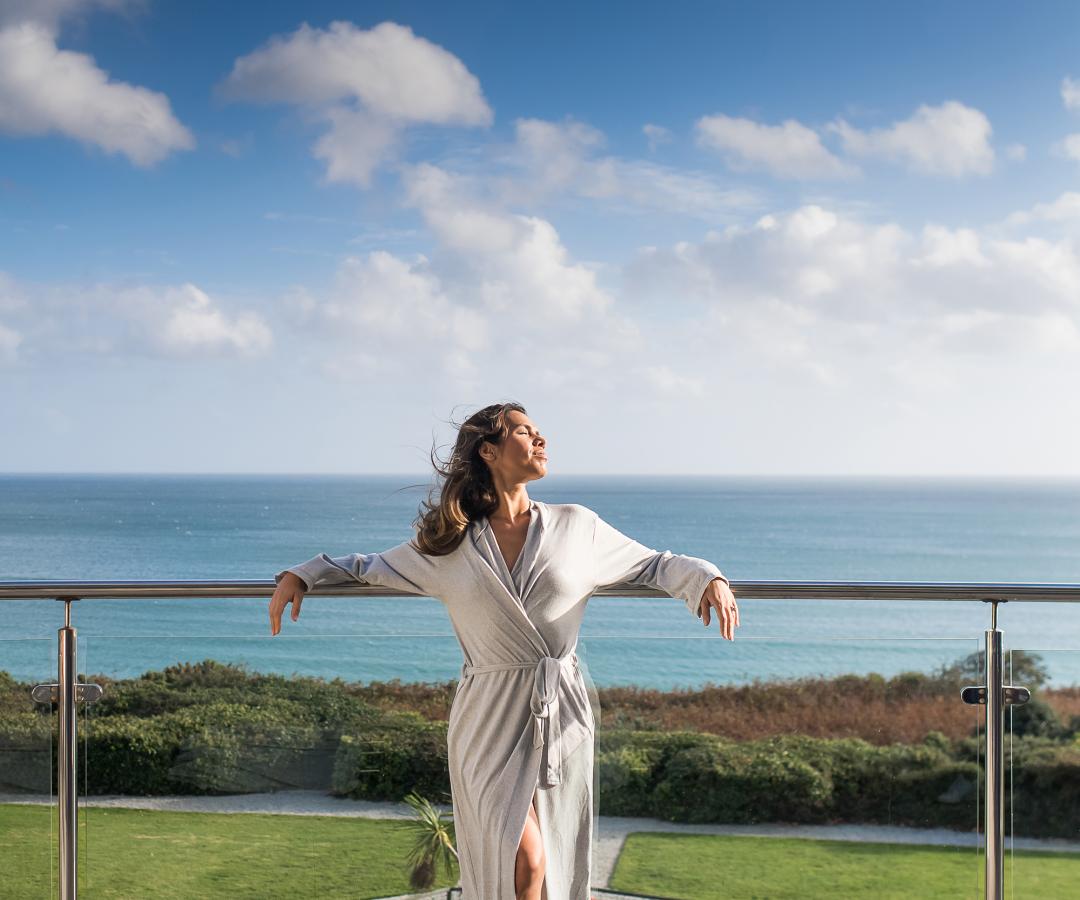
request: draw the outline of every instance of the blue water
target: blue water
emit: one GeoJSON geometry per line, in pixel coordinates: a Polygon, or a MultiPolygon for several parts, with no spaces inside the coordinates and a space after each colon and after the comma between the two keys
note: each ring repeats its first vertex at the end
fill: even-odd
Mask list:
{"type": "MultiPolygon", "coordinates": [[[[1080,582],[1080,482],[550,476],[532,485],[531,496],[549,502],[580,502],[646,545],[711,559],[733,579],[1080,582]]],[[[0,579],[261,579],[323,551],[332,555],[384,549],[408,538],[420,498],[427,495],[428,476],[0,476],[0,579]]],[[[932,669],[978,649],[990,612],[982,603],[812,601],[743,601],[741,627],[733,644],[720,639],[715,621],[708,632],[679,600],[593,598],[585,616],[580,653],[598,685],[633,684],[663,688],[802,676],[932,669]]],[[[73,604],[73,623],[79,631],[79,671],[128,678],[179,661],[214,659],[246,664],[250,669],[358,680],[445,680],[457,677],[462,658],[442,604],[425,598],[308,598],[298,623],[284,617],[282,635],[270,637],[265,600],[88,600],[73,604]]],[[[1000,608],[1006,646],[1043,652],[1054,684],[1080,683],[1080,605],[1011,603],[1000,608]]],[[[55,638],[64,607],[55,601],[0,602],[0,667],[21,679],[44,679],[55,671],[55,638]]]]}

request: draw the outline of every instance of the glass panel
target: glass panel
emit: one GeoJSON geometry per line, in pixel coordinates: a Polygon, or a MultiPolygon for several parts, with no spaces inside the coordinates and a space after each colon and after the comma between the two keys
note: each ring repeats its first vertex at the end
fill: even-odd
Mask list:
{"type": "MultiPolygon", "coordinates": [[[[596,745],[603,841],[597,859],[596,884],[633,894],[702,900],[724,897],[979,897],[983,870],[979,824],[983,783],[981,745],[977,735],[982,709],[961,702],[963,662],[979,649],[979,641],[963,637],[920,640],[810,637],[798,642],[754,634],[723,642],[714,621],[709,634],[693,638],[589,633],[582,652],[599,687],[601,718],[596,745]]],[[[632,602],[603,598],[614,623],[634,617],[632,602]]],[[[805,604],[788,604],[789,610],[808,610],[805,604]]]]}
{"type": "MultiPolygon", "coordinates": [[[[1080,650],[1063,647],[1074,640],[1072,630],[1063,630],[1061,645],[1048,649],[1009,649],[1004,656],[1004,682],[1029,688],[1032,698],[1024,705],[1010,705],[1005,708],[1004,783],[1006,851],[1005,876],[1006,895],[1080,898],[1080,650]]],[[[1023,607],[1028,614],[1053,611],[1040,604],[1028,604],[1023,607]]]]}
{"type": "Polygon", "coordinates": [[[31,696],[32,686],[39,684],[50,684],[56,681],[56,640],[32,638],[0,640],[0,861],[3,897],[8,898],[51,898],[56,890],[56,812],[54,751],[55,707],[47,703],[36,703],[31,696]]]}
{"type": "MultiPolygon", "coordinates": [[[[597,687],[596,787],[600,817],[593,886],[677,898],[752,895],[781,896],[794,883],[803,896],[913,896],[980,896],[983,869],[978,828],[983,785],[977,729],[983,709],[961,704],[962,665],[981,645],[969,637],[873,640],[856,637],[790,639],[758,634],[723,642],[715,631],[687,638],[683,622],[670,631],[584,629],[578,651],[583,669],[597,687]],[[726,878],[695,882],[693,873],[723,870],[726,878]],[[806,883],[825,871],[828,884],[806,883]],[[733,872],[748,882],[734,889],[733,872]]],[[[85,708],[82,879],[88,890],[140,897],[318,896],[331,893],[382,898],[410,892],[411,809],[401,801],[411,788],[436,803],[447,822],[451,811],[445,753],[445,723],[462,662],[454,635],[416,633],[428,607],[409,599],[410,618],[393,617],[403,633],[303,634],[287,631],[276,637],[96,635],[80,639],[80,669],[106,689],[101,701],[85,708]]],[[[633,604],[656,600],[600,598],[594,606],[600,622],[633,623],[633,604]]],[[[305,606],[306,627],[331,617],[336,598],[305,606]]],[[[435,886],[457,884],[457,867],[437,870],[435,886]]],[[[374,606],[373,600],[343,600],[338,609],[374,606]]]]}
{"type": "MultiPolygon", "coordinates": [[[[434,803],[444,829],[453,821],[446,758],[445,724],[462,657],[453,634],[420,635],[354,634],[308,636],[288,633],[289,620],[282,635],[253,638],[190,636],[89,636],[86,663],[90,679],[106,686],[102,700],[88,708],[85,738],[86,778],[84,884],[109,896],[151,898],[394,896],[411,893],[409,853],[417,839],[418,813],[402,800],[411,790],[434,803]],[[416,684],[419,669],[435,683],[416,684]]],[[[456,861],[447,869],[440,860],[431,888],[448,887],[458,882],[456,861]]],[[[304,616],[312,619],[334,600],[305,601],[304,616]]]]}

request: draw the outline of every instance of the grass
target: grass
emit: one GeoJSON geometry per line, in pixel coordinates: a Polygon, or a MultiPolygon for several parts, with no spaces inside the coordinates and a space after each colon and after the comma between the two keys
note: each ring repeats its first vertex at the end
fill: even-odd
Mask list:
{"type": "MultiPolygon", "coordinates": [[[[645,832],[628,835],[609,886],[615,890],[697,900],[785,900],[789,898],[872,898],[882,900],[982,897],[984,859],[977,849],[800,839],[702,835],[678,835],[645,832]]],[[[1013,858],[1006,860],[1005,896],[1010,898],[1014,875],[1016,897],[1080,898],[1080,855],[1018,850],[1013,858]]]]}
{"type": "MultiPolygon", "coordinates": [[[[406,858],[413,839],[405,824],[395,820],[290,815],[198,813],[88,807],[79,809],[79,892],[97,898],[160,898],[164,900],[221,897],[229,900],[333,896],[368,899],[410,892],[406,858]]],[[[0,896],[8,900],[48,897],[55,881],[56,837],[52,808],[10,804],[0,806],[0,896]]],[[[437,882],[446,887],[457,882],[456,868],[450,879],[437,882]]]]}
{"type": "MultiPolygon", "coordinates": [[[[403,822],[376,819],[258,814],[218,814],[80,807],[80,892],[99,898],[277,898],[336,896],[370,898],[409,892],[405,861],[412,839],[403,822]]],[[[974,849],[795,839],[637,833],[628,836],[612,879],[612,889],[691,900],[780,900],[784,898],[951,898],[981,896],[983,857],[974,849]]],[[[0,894],[7,900],[47,897],[55,880],[55,812],[50,806],[0,805],[0,894]]],[[[1014,875],[1018,897],[1080,898],[1080,855],[1019,851],[1006,865],[1006,897],[1014,875]]],[[[456,883],[457,871],[440,885],[456,883]]]]}

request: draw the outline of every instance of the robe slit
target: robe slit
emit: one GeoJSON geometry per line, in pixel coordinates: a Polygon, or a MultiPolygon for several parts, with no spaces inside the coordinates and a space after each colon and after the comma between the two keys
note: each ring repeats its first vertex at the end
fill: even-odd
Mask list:
{"type": "Polygon", "coordinates": [[[651,586],[682,600],[696,617],[706,585],[715,578],[727,580],[713,562],[649,548],[622,533],[581,504],[550,504],[532,500],[525,544],[509,570],[486,516],[470,523],[459,546],[444,556],[426,556],[408,541],[381,552],[330,557],[324,553],[276,574],[278,583],[287,571],[301,577],[307,591],[316,586],[360,582],[434,597],[445,605],[463,654],[461,677],[454,694],[447,731],[448,763],[463,900],[514,900],[516,860],[531,803],[535,810],[546,862],[542,900],[588,900],[597,800],[594,760],[594,734],[599,712],[594,685],[577,653],[578,635],[587,602],[597,588],[618,583],[651,586]]]}

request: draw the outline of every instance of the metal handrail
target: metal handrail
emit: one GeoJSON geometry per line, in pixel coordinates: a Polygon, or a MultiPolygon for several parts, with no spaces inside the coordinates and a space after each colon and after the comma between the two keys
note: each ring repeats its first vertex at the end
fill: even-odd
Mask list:
{"type": "MultiPolygon", "coordinates": [[[[911,600],[946,602],[1080,602],[1080,584],[1074,583],[792,581],[733,580],[729,583],[738,599],[832,600],[843,599],[866,601],[911,600]]],[[[28,581],[0,581],[0,600],[62,599],[259,598],[267,598],[277,586],[271,580],[162,580],[28,581]]],[[[420,597],[425,595],[375,585],[340,584],[315,587],[304,596],[325,596],[420,597]]],[[[670,597],[657,589],[635,585],[613,585],[597,589],[595,596],[630,597],[670,597]]]]}
{"type": "MultiPolygon", "coordinates": [[[[1002,683],[1002,633],[997,627],[998,604],[1006,602],[1080,602],[1080,584],[1066,583],[786,581],[741,580],[729,582],[738,600],[757,599],[806,600],[843,599],[860,601],[913,600],[944,602],[984,601],[991,604],[991,627],[984,632],[986,661],[984,685],[964,688],[962,701],[985,705],[986,775],[984,816],[986,900],[1000,900],[1003,896],[1003,799],[1002,795],[1004,706],[1027,700],[1027,689],[1002,683]]],[[[99,685],[77,683],[76,631],[71,624],[72,602],[89,599],[268,598],[276,587],[275,581],[208,581],[186,580],[128,581],[51,581],[0,581],[0,600],[57,600],[65,602],[65,625],[58,630],[58,682],[33,687],[34,700],[58,704],[60,733],[57,763],[60,826],[58,856],[60,900],[77,900],[77,859],[76,704],[80,699],[90,703],[102,694],[99,685]]],[[[373,585],[341,584],[315,587],[304,596],[421,597],[425,595],[373,585]]],[[[593,595],[623,597],[670,597],[658,589],[633,585],[609,585],[595,591],[593,595]]]]}

